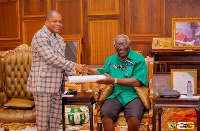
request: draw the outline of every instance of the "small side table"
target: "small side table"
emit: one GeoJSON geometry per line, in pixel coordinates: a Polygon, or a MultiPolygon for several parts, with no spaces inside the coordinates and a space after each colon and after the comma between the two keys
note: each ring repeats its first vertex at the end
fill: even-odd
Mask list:
{"type": "Polygon", "coordinates": [[[92,92],[78,92],[77,95],[72,96],[74,97],[67,97],[67,95],[62,95],[62,111],[63,127],[63,131],[67,130],[66,129],[65,118],[65,105],[87,105],[89,107],[90,117],[90,131],[93,131],[93,105],[96,101],[94,99],[94,93],[92,92]]]}
{"type": "Polygon", "coordinates": [[[185,97],[187,96],[176,98],[160,98],[159,96],[155,98],[155,103],[153,111],[153,131],[156,131],[156,116],[158,112],[158,119],[159,131],[161,131],[161,112],[158,110],[162,110],[164,108],[194,108],[196,110],[197,116],[197,131],[200,131],[200,107],[199,109],[200,101],[199,96],[195,96],[190,98],[185,97]]]}

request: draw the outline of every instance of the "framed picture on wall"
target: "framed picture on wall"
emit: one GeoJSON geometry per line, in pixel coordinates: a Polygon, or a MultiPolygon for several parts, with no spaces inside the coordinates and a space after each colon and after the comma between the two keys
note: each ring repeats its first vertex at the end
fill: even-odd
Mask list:
{"type": "Polygon", "coordinates": [[[172,39],[170,38],[153,38],[152,45],[152,49],[171,49],[171,47],[172,39]]]}
{"type": "Polygon", "coordinates": [[[180,94],[187,94],[187,85],[188,81],[191,81],[193,90],[194,95],[195,94],[197,94],[197,69],[171,69],[171,88],[180,92],[180,94]]]}
{"type": "Polygon", "coordinates": [[[200,18],[173,18],[172,21],[172,49],[177,50],[200,50],[200,18]]]}

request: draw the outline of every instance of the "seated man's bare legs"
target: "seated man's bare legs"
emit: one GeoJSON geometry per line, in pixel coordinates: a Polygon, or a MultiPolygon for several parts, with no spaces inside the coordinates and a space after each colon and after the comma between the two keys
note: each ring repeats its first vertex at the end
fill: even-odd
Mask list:
{"type": "Polygon", "coordinates": [[[121,103],[116,99],[118,98],[112,98],[107,100],[103,103],[103,104],[101,108],[100,115],[102,120],[103,126],[105,131],[114,131],[115,129],[114,124],[117,120],[119,116],[119,112],[123,111],[123,107],[121,103]]]}
{"type": "Polygon", "coordinates": [[[112,119],[105,116],[103,116],[102,120],[103,126],[105,131],[115,131],[114,123],[112,119]]]}
{"type": "Polygon", "coordinates": [[[102,120],[103,126],[105,131],[114,131],[115,127],[114,128],[114,124],[117,120],[119,116],[119,112],[123,111],[124,109],[124,114],[126,119],[128,123],[128,131],[138,131],[139,129],[141,120],[145,110],[144,106],[142,102],[139,98],[136,98],[130,102],[124,107],[122,105],[117,99],[118,98],[114,98],[106,100],[101,108],[101,113],[100,115],[102,120]]]}
{"type": "Polygon", "coordinates": [[[128,124],[128,131],[137,131],[139,130],[141,121],[145,110],[144,106],[142,102],[139,98],[136,98],[130,102],[125,106],[124,113],[126,119],[128,124]]]}
{"type": "Polygon", "coordinates": [[[140,120],[136,117],[131,117],[128,121],[128,131],[138,131],[140,127],[140,120]]]}

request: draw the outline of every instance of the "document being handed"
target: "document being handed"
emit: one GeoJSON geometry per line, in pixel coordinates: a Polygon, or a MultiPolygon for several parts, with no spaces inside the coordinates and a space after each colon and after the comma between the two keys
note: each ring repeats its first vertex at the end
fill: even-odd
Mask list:
{"type": "Polygon", "coordinates": [[[96,82],[98,80],[104,79],[107,77],[104,75],[90,75],[88,76],[68,76],[67,81],[70,83],[81,83],[92,82],[96,82]]]}

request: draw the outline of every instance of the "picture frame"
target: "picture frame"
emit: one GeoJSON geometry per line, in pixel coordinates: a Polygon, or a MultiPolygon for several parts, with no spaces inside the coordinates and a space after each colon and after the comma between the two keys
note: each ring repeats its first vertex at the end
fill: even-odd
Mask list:
{"type": "Polygon", "coordinates": [[[174,90],[176,90],[180,92],[180,94],[187,94],[187,82],[190,80],[192,84],[193,92],[193,94],[197,94],[197,69],[171,69],[171,88],[174,90]]]}
{"type": "Polygon", "coordinates": [[[173,38],[169,38],[168,37],[164,38],[153,38],[152,45],[152,49],[171,49],[172,39],[173,38]]]}
{"type": "Polygon", "coordinates": [[[169,73],[154,73],[153,76],[153,85],[154,93],[156,93],[156,94],[165,89],[171,89],[171,74],[169,73]]]}
{"type": "Polygon", "coordinates": [[[66,43],[66,48],[65,55],[66,59],[74,62],[78,64],[81,64],[81,60],[82,48],[82,38],[80,37],[66,37],[68,38],[64,38],[64,42],[66,43]]]}
{"type": "Polygon", "coordinates": [[[192,51],[195,50],[200,50],[200,18],[173,18],[172,21],[172,50],[188,50],[192,51]]]}

